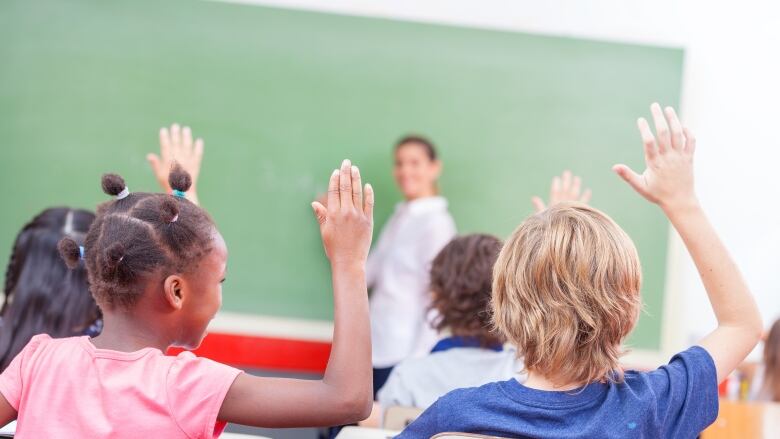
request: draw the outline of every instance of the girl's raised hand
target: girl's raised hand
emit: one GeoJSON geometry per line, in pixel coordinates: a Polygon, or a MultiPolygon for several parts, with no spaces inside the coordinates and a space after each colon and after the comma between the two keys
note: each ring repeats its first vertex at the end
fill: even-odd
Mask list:
{"type": "Polygon", "coordinates": [[[667,106],[663,111],[658,103],[654,103],[650,106],[656,131],[656,137],[652,132],[647,121],[643,118],[639,118],[637,123],[644,146],[646,168],[642,174],[638,174],[624,164],[614,165],[613,170],[640,194],[648,200],[659,205],[666,211],[698,205],[694,189],[693,163],[696,141],[693,135],[687,128],[683,128],[673,108],[667,106]]]}
{"type": "Polygon", "coordinates": [[[361,188],[361,177],[358,167],[352,166],[350,160],[344,160],[340,169],[334,170],[330,178],[327,199],[327,207],[320,202],[316,201],[311,204],[319,224],[325,252],[332,264],[365,264],[372,239],[374,194],[370,183],[361,188]]]}
{"type": "Polygon", "coordinates": [[[574,175],[566,169],[561,176],[555,176],[552,181],[550,192],[549,202],[546,206],[541,197],[536,196],[531,199],[537,214],[549,207],[561,202],[574,201],[587,204],[590,200],[592,194],[590,189],[582,190],[582,183],[580,177],[574,175]]]}
{"type": "Polygon", "coordinates": [[[157,180],[164,192],[170,193],[171,189],[168,182],[168,176],[175,162],[189,173],[192,179],[192,185],[186,196],[193,203],[198,204],[197,193],[196,189],[204,150],[204,143],[201,138],[193,139],[191,128],[186,126],[182,128],[177,124],[173,124],[170,128],[162,127],[159,132],[160,156],[153,153],[147,154],[147,159],[157,180]]]}

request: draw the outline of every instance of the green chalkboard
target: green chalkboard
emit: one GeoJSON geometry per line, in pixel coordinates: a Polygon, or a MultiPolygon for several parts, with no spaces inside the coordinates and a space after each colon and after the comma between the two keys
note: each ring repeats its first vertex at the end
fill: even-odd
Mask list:
{"type": "Polygon", "coordinates": [[[613,215],[635,240],[643,260],[646,311],[631,342],[642,349],[658,347],[663,294],[667,225],[659,210],[637,197],[609,169],[617,161],[640,167],[643,154],[633,122],[653,100],[678,104],[683,56],[681,50],[383,20],[220,3],[184,1],[35,1],[1,1],[0,7],[0,249],[10,249],[16,231],[41,208],[56,205],[91,207],[105,199],[99,187],[99,175],[107,170],[122,173],[132,190],[157,190],[144,156],[155,149],[158,127],[175,122],[189,124],[207,143],[200,187],[201,202],[217,220],[230,248],[229,277],[225,287],[224,308],[239,312],[329,320],[332,303],[328,271],[309,204],[342,158],[348,157],[362,167],[364,179],[373,183],[377,193],[377,232],[399,198],[390,175],[392,143],[401,135],[412,131],[430,136],[440,147],[445,167],[441,187],[461,232],[491,232],[504,237],[531,211],[530,196],[546,193],[550,177],[567,167],[584,177],[595,193],[593,204],[613,215]]]}

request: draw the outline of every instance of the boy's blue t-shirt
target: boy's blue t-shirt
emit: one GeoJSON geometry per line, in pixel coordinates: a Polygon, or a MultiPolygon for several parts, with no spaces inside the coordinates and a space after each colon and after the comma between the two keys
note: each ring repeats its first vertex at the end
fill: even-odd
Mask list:
{"type": "Polygon", "coordinates": [[[396,438],[428,438],[440,432],[461,432],[517,438],[694,438],[716,419],[718,411],[718,395],[715,365],[709,353],[701,347],[695,346],[674,356],[668,364],[650,372],[626,371],[624,383],[592,383],[579,390],[564,392],[536,390],[523,386],[514,379],[487,384],[480,387],[455,390],[440,398],[396,438]]]}

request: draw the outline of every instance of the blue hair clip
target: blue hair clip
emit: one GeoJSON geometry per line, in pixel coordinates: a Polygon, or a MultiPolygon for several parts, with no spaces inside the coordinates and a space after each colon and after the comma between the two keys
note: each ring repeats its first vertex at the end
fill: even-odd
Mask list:
{"type": "Polygon", "coordinates": [[[79,249],[80,259],[84,260],[85,250],[84,246],[79,246],[79,249]]]}
{"type": "Polygon", "coordinates": [[[172,192],[172,195],[179,198],[185,198],[185,192],[179,190],[175,190],[175,188],[172,192]]]}

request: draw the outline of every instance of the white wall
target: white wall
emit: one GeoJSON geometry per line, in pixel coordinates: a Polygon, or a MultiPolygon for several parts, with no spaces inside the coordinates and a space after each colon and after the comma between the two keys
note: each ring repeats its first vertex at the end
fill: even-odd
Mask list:
{"type": "MultiPolygon", "coordinates": [[[[780,283],[774,277],[780,270],[780,230],[780,186],[774,172],[780,158],[780,7],[773,1],[748,0],[732,2],[657,0],[553,0],[541,1],[519,0],[385,0],[238,0],[245,2],[339,13],[487,28],[682,47],[686,50],[681,116],[697,135],[697,184],[702,203],[740,265],[759,302],[766,324],[780,315],[780,283]]],[[[669,269],[663,356],[691,342],[714,326],[714,319],[695,269],[673,232],[670,237],[669,269]]]]}

